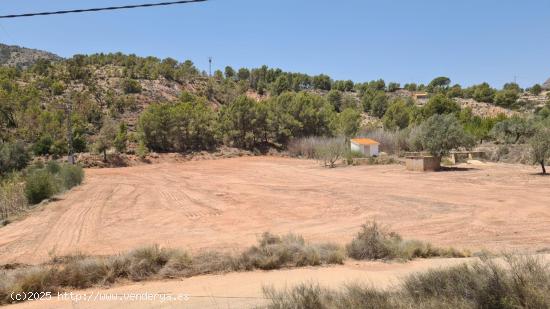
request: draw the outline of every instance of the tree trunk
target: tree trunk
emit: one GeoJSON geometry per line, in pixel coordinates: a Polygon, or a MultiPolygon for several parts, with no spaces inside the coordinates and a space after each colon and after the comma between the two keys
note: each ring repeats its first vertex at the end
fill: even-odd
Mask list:
{"type": "Polygon", "coordinates": [[[543,159],[540,163],[542,168],[542,174],[545,175],[547,174],[544,162],[544,161],[543,159]]]}
{"type": "Polygon", "coordinates": [[[107,162],[107,157],[106,150],[103,150],[104,163],[105,162],[107,162]]]}

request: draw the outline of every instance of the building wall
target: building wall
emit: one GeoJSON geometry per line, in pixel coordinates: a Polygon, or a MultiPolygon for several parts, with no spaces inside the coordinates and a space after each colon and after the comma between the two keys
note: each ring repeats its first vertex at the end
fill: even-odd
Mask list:
{"type": "Polygon", "coordinates": [[[370,145],[370,155],[373,156],[378,156],[379,152],[379,146],[377,145],[370,145]]]}
{"type": "Polygon", "coordinates": [[[350,146],[352,151],[356,151],[361,153],[366,156],[377,156],[379,152],[378,149],[378,145],[361,145],[350,142],[350,146]]]}
{"type": "Polygon", "coordinates": [[[351,147],[351,151],[354,151],[364,153],[364,150],[362,146],[361,148],[361,145],[356,144],[352,142],[350,142],[351,147]]]}
{"type": "Polygon", "coordinates": [[[436,171],[440,169],[440,159],[430,156],[412,156],[406,158],[406,169],[412,171],[436,171]]]}

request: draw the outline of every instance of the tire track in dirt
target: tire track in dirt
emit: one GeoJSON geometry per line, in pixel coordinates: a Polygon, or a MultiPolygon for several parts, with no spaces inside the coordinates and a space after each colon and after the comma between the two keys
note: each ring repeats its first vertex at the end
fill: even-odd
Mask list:
{"type": "Polygon", "coordinates": [[[439,246],[450,246],[475,250],[485,248],[495,250],[509,249],[534,250],[550,247],[550,197],[548,193],[550,178],[534,176],[535,169],[527,166],[483,165],[467,171],[436,173],[409,173],[401,166],[363,166],[329,169],[322,168],[312,161],[269,157],[252,157],[220,160],[154,165],[127,168],[87,170],[85,184],[61,196],[60,200],[40,207],[23,219],[0,229],[0,264],[14,262],[33,263],[47,260],[49,252],[67,254],[79,251],[90,254],[114,254],[150,244],[196,250],[236,250],[254,243],[262,232],[297,233],[312,241],[347,242],[365,221],[374,219],[406,237],[427,241],[439,246]]]}

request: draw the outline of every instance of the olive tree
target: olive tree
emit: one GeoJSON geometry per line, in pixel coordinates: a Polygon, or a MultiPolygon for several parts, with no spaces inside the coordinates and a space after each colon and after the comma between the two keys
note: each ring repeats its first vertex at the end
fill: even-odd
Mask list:
{"type": "Polygon", "coordinates": [[[95,147],[96,151],[103,154],[103,159],[106,163],[107,159],[107,150],[114,146],[114,142],[117,133],[116,126],[115,122],[110,118],[106,118],[103,122],[102,128],[100,130],[95,143],[95,147]]]}
{"type": "Polygon", "coordinates": [[[314,148],[314,154],[317,160],[321,162],[325,167],[333,168],[338,160],[340,160],[345,155],[347,148],[347,144],[343,138],[320,138],[314,148]]]}
{"type": "Polygon", "coordinates": [[[499,122],[493,127],[491,131],[491,135],[499,142],[506,143],[517,143],[533,135],[535,127],[534,126],[534,120],[515,115],[505,120],[500,122],[499,122]]]}
{"type": "Polygon", "coordinates": [[[423,150],[427,151],[435,157],[440,158],[449,154],[451,150],[461,148],[469,148],[474,145],[474,141],[472,137],[465,132],[463,127],[454,115],[450,114],[444,115],[435,114],[420,125],[419,133],[416,137],[423,150]]]}
{"type": "Polygon", "coordinates": [[[545,166],[545,162],[550,159],[550,127],[542,127],[537,128],[536,132],[533,136],[529,141],[529,144],[531,148],[531,154],[533,162],[541,165],[543,175],[547,174],[545,166]]]}

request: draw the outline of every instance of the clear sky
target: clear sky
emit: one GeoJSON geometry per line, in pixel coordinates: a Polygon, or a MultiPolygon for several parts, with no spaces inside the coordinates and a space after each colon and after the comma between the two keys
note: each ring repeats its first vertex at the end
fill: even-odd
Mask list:
{"type": "MultiPolygon", "coordinates": [[[[433,77],[444,75],[464,85],[487,81],[497,87],[515,78],[524,87],[543,82],[550,77],[550,0],[334,0],[210,0],[210,2],[158,8],[0,20],[0,42],[47,50],[65,57],[78,53],[115,52],[133,53],[143,56],[172,57],[180,60],[191,59],[202,71],[208,68],[208,56],[214,57],[214,68],[233,67],[257,67],[264,64],[292,71],[313,74],[326,73],[337,79],[350,79],[361,82],[384,77],[385,81],[410,82],[429,82],[433,77]]],[[[158,0],[33,0],[15,1],[1,0],[0,15],[48,10],[55,10],[153,2],[158,0]]]]}

